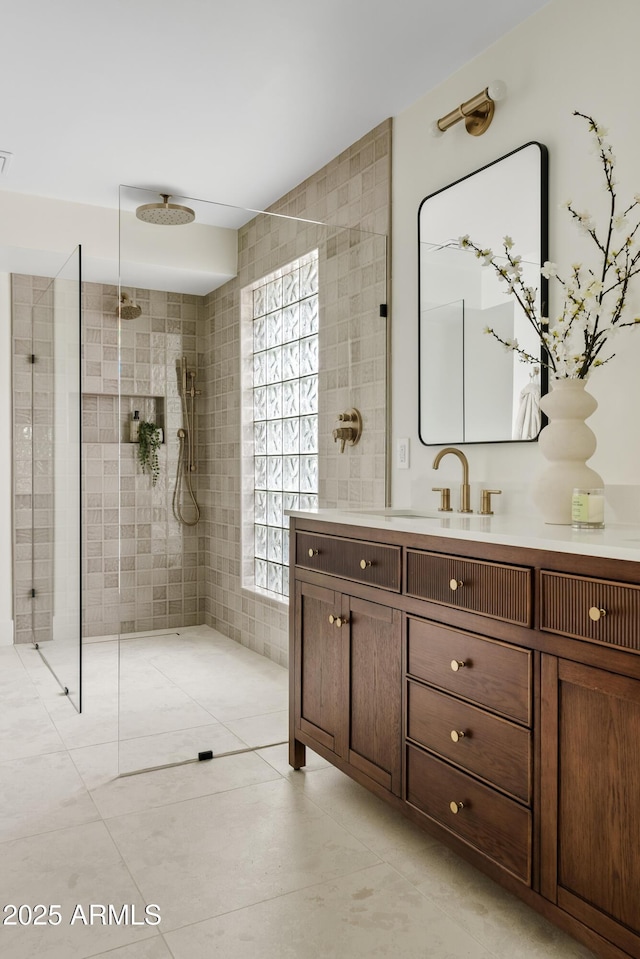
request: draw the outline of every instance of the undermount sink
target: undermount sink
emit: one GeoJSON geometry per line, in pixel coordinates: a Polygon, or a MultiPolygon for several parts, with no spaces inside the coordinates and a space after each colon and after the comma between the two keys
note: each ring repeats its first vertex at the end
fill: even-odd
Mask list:
{"type": "Polygon", "coordinates": [[[423,510],[408,508],[387,508],[385,509],[363,509],[350,511],[364,516],[368,515],[391,519],[409,518],[439,522],[448,525],[451,520],[455,520],[459,523],[465,524],[470,520],[484,520],[488,517],[473,513],[461,513],[457,511],[423,510]]]}
{"type": "Polygon", "coordinates": [[[393,518],[411,518],[434,519],[441,519],[443,514],[438,512],[428,511],[422,511],[409,508],[386,508],[384,509],[365,509],[354,511],[362,514],[393,518]]]}

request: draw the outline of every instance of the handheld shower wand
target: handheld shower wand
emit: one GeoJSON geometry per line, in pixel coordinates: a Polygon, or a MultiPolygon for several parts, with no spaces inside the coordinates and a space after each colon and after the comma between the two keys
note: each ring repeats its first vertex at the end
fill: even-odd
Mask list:
{"type": "Polygon", "coordinates": [[[180,380],[183,420],[183,426],[177,432],[179,443],[179,451],[175,485],[172,503],[172,507],[175,518],[184,526],[195,526],[200,518],[200,509],[192,487],[192,474],[197,471],[195,459],[195,399],[201,392],[195,388],[196,372],[188,368],[187,359],[184,355],[180,362],[180,380]],[[194,518],[188,521],[183,514],[182,504],[183,483],[191,501],[194,512],[194,518]]]}

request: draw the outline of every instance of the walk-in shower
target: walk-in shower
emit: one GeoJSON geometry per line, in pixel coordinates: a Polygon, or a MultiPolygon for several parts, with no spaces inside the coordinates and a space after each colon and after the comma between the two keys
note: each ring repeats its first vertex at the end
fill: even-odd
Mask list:
{"type": "MultiPolygon", "coordinates": [[[[90,579],[94,636],[118,635],[118,768],[121,775],[144,769],[220,757],[223,753],[273,745],[286,739],[288,714],[281,667],[286,664],[287,605],[255,577],[257,567],[285,566],[288,553],[285,511],[309,503],[318,474],[326,503],[343,496],[384,505],[386,324],[379,305],[386,303],[386,238],[271,213],[258,213],[181,196],[169,202],[185,203],[197,214],[194,229],[162,229],[169,221],[139,222],[138,209],[161,198],[147,188],[120,187],[120,258],[118,295],[124,289],[143,310],[137,318],[117,320],[117,339],[107,341],[113,316],[89,313],[90,343],[117,342],[117,380],[103,362],[101,392],[113,395],[119,443],[109,444],[101,405],[98,411],[94,485],[105,503],[88,543],[100,553],[105,582],[90,579]],[[135,412],[162,431],[157,482],[141,472],[128,426],[135,412]],[[362,407],[370,425],[354,459],[340,454],[331,436],[336,410],[362,407]],[[318,293],[306,273],[290,264],[318,250],[318,293]],[[243,667],[258,652],[260,685],[242,680],[243,667]],[[316,344],[322,361],[317,375],[308,366],[316,344]],[[252,488],[246,478],[253,474],[265,482],[252,488]],[[264,296],[263,312],[248,308],[264,296]],[[317,392],[318,414],[310,408],[317,392]]],[[[114,291],[104,291],[104,304],[115,313],[114,291]]]]}
{"type": "Polygon", "coordinates": [[[193,488],[193,475],[197,470],[195,451],[195,399],[201,392],[195,387],[196,379],[196,372],[188,367],[187,356],[182,356],[177,366],[183,418],[183,425],[177,432],[179,447],[175,485],[172,502],[173,515],[183,526],[195,526],[200,520],[200,509],[193,488]],[[190,514],[185,515],[185,505],[190,514]]]}

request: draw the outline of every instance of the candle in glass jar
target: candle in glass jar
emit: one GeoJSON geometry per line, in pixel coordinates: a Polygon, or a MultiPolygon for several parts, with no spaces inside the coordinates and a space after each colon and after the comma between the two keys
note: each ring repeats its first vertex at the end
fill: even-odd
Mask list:
{"type": "Polygon", "coordinates": [[[577,488],[573,490],[572,503],[572,527],[578,529],[595,529],[604,527],[604,489],[587,489],[577,488]]]}

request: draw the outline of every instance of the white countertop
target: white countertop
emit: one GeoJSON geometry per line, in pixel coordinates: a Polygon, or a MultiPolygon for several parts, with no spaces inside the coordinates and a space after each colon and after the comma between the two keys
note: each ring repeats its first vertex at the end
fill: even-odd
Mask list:
{"type": "Polygon", "coordinates": [[[640,558],[640,526],[611,524],[600,530],[575,530],[570,527],[545,524],[535,517],[516,517],[504,515],[482,516],[475,514],[424,512],[398,508],[372,510],[350,510],[322,509],[311,511],[288,510],[286,514],[298,518],[310,518],[330,522],[376,529],[427,534],[450,538],[507,545],[639,562],[640,558]]]}

